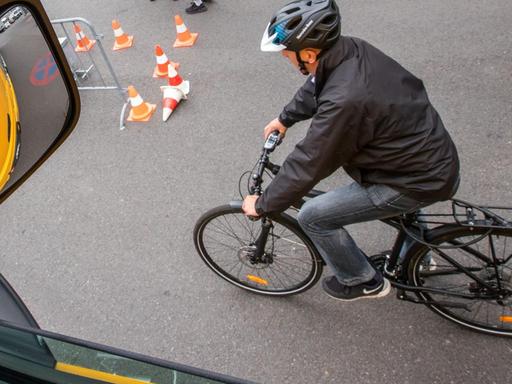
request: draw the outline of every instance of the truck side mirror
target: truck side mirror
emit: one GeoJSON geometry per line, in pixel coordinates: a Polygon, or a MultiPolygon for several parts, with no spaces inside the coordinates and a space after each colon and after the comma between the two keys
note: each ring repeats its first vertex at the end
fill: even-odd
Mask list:
{"type": "Polygon", "coordinates": [[[75,126],[79,116],[80,102],[76,86],[58,39],[39,1],[8,1],[0,0],[0,203],[4,200],[26,180],[55,150],[66,138],[75,126]]]}

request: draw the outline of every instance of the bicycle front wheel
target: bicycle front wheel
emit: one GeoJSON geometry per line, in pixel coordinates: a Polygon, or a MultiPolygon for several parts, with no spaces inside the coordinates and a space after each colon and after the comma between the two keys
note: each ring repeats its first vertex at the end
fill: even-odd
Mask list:
{"type": "Polygon", "coordinates": [[[440,290],[443,292],[418,292],[419,299],[432,303],[427,306],[436,313],[456,323],[484,333],[505,336],[512,336],[512,229],[495,229],[460,227],[444,227],[434,231],[428,242],[442,246],[461,246],[453,249],[437,249],[418,244],[412,249],[408,269],[409,283],[415,286],[440,290]]]}
{"type": "Polygon", "coordinates": [[[254,256],[256,248],[255,243],[262,230],[262,221],[250,221],[245,215],[241,208],[225,205],[213,209],[204,214],[198,221],[194,230],[194,242],[197,250],[203,261],[217,274],[230,283],[241,288],[255,293],[274,296],[284,296],[303,292],[313,286],[321,276],[323,266],[320,257],[312,243],[302,231],[295,220],[286,214],[282,214],[272,218],[270,231],[264,250],[264,255],[256,261],[254,256]]]}

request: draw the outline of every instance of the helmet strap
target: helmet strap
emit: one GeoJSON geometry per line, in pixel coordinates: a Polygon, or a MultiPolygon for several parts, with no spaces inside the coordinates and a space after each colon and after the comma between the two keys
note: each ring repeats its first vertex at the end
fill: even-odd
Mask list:
{"type": "Polygon", "coordinates": [[[304,75],[306,76],[310,74],[306,67],[305,68],[305,63],[301,58],[299,52],[300,51],[295,51],[296,57],[299,67],[300,72],[304,75]]]}

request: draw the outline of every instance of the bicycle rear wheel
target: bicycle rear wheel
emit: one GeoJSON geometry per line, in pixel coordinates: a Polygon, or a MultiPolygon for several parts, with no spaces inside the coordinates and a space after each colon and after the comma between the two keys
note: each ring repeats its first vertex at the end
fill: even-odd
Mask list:
{"type": "Polygon", "coordinates": [[[203,261],[217,274],[230,283],[246,290],[260,294],[275,296],[284,296],[303,292],[313,286],[321,276],[323,266],[315,248],[311,242],[302,231],[294,219],[285,214],[274,217],[262,260],[255,261],[253,257],[255,249],[255,241],[260,233],[262,226],[261,221],[251,221],[246,217],[241,208],[225,205],[213,209],[204,214],[198,221],[194,230],[194,242],[197,250],[203,261]]]}
{"type": "Polygon", "coordinates": [[[473,240],[478,242],[455,249],[432,249],[424,245],[416,244],[407,255],[409,284],[416,286],[444,290],[446,293],[418,292],[419,299],[436,302],[428,305],[434,312],[454,322],[477,331],[495,335],[512,336],[512,229],[493,229],[446,226],[433,231],[429,243],[446,246],[462,245],[473,240]],[[454,296],[447,293],[460,294],[465,296],[454,296]],[[493,254],[498,261],[494,261],[493,254]],[[466,268],[466,274],[462,268],[466,268]]]}

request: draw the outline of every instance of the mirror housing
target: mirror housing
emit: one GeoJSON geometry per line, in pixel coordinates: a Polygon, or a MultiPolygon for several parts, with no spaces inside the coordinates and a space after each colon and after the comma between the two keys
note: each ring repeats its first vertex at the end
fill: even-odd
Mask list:
{"type": "MultiPolygon", "coordinates": [[[[80,112],[80,101],[78,91],[63,51],[51,24],[39,0],[0,0],[0,109],[1,113],[0,150],[0,204],[33,174],[65,140],[74,128],[78,120],[80,112]],[[52,64],[51,80],[59,79],[49,86],[49,81],[45,84],[34,70],[41,61],[41,57],[52,64]],[[54,100],[56,91],[68,93],[60,98],[61,103],[52,111],[48,107],[54,100]],[[33,93],[44,100],[30,100],[33,93]],[[27,118],[24,113],[32,114],[31,118],[27,118]],[[58,121],[57,126],[52,128],[54,121],[58,121]],[[51,129],[40,129],[45,125],[51,129]],[[9,72],[9,59],[12,65],[9,72]],[[52,112],[55,119],[51,120],[52,112]],[[20,44],[21,38],[25,44],[20,44]]],[[[0,273],[0,319],[29,327],[38,328],[37,323],[17,294],[4,277],[0,273]]]]}
{"type": "MultiPolygon", "coordinates": [[[[0,114],[0,125],[7,125],[7,137],[16,143],[13,156],[13,142],[8,154],[0,157],[0,204],[33,174],[65,140],[74,128],[78,120],[80,112],[80,100],[77,87],[58,38],[39,0],[0,0],[0,91],[4,90],[5,96],[0,95],[0,104],[12,104],[3,108],[12,112],[7,114],[7,121],[0,114]],[[26,17],[24,10],[32,18],[40,32],[40,36],[31,36],[40,39],[31,43],[40,50],[37,57],[30,45],[31,41],[26,41],[28,47],[15,40],[30,39],[31,35],[17,37],[16,32],[28,27],[22,26],[26,17]],[[52,66],[49,81],[45,82],[38,71],[39,67],[44,68],[50,62],[52,66]],[[68,93],[61,97],[67,97],[67,106],[62,102],[51,110],[55,95],[60,95],[63,91],[68,93]],[[29,100],[32,94],[40,96],[41,108],[34,108],[38,101],[29,100]],[[22,72],[20,63],[28,62],[24,73],[16,78],[13,72],[22,72]],[[49,125],[53,124],[51,133],[41,128],[44,124],[49,125]],[[61,114],[58,120],[50,120],[52,115],[61,114]],[[9,59],[15,56],[14,65],[9,63],[9,59]],[[9,47],[9,37],[14,37],[11,45],[9,47]],[[64,117],[60,112],[67,108],[64,117]],[[15,114],[19,109],[19,119],[15,114]],[[49,85],[52,80],[54,85],[49,85]]],[[[0,153],[2,150],[2,143],[5,133],[0,132],[0,153]]]]}

